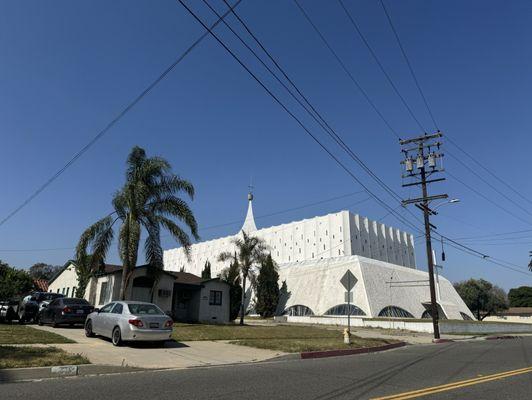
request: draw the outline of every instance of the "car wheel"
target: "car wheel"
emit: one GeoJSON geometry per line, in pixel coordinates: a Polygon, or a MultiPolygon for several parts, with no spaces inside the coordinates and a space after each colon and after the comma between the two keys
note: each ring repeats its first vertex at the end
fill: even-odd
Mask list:
{"type": "Polygon", "coordinates": [[[95,336],[92,329],[92,321],[90,320],[88,320],[85,325],[85,336],[88,337],[93,337],[95,336]]]}
{"type": "Polygon", "coordinates": [[[121,336],[121,332],[119,327],[115,327],[113,330],[112,335],[112,344],[115,346],[121,346],[122,342],[121,336]]]}
{"type": "Polygon", "coordinates": [[[57,328],[59,326],[57,322],[56,323],[55,315],[52,320],[52,323],[51,324],[53,328],[57,328]]]}

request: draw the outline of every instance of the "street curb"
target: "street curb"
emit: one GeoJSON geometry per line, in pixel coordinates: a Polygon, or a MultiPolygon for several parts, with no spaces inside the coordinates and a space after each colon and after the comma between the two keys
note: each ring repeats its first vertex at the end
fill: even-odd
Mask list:
{"type": "Polygon", "coordinates": [[[515,339],[519,338],[517,336],[507,335],[497,335],[493,336],[489,336],[485,337],[485,340],[493,340],[510,339],[515,339]]]}
{"type": "Polygon", "coordinates": [[[359,348],[355,349],[335,350],[323,351],[301,352],[299,357],[302,359],[321,358],[351,355],[360,354],[364,354],[378,352],[406,346],[407,342],[400,342],[380,346],[359,348]]]}
{"type": "Polygon", "coordinates": [[[146,370],[142,368],[114,366],[109,365],[81,364],[83,365],[74,365],[56,366],[44,367],[20,368],[0,369],[0,384],[38,380],[53,378],[59,378],[73,376],[78,376],[95,375],[115,373],[141,371],[146,370]]]}
{"type": "Polygon", "coordinates": [[[441,338],[437,339],[433,339],[432,342],[433,343],[435,344],[446,343],[454,342],[456,340],[452,339],[444,339],[441,338]]]}

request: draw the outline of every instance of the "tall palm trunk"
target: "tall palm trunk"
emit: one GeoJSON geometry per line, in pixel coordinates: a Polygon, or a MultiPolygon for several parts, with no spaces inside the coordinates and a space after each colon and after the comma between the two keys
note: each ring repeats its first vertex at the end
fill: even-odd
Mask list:
{"type": "Polygon", "coordinates": [[[246,288],[246,284],[247,274],[243,274],[243,284],[241,301],[240,320],[240,325],[244,325],[244,316],[246,305],[245,307],[246,288]]]}

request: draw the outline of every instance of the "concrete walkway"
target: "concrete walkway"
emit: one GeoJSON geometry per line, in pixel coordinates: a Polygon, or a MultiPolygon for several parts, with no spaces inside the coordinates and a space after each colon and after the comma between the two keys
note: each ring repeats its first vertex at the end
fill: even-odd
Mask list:
{"type": "Polygon", "coordinates": [[[109,340],[100,337],[90,338],[85,337],[84,330],[80,328],[54,328],[47,326],[31,326],[35,328],[55,333],[77,342],[72,344],[55,344],[51,345],[62,349],[68,352],[81,354],[88,358],[93,364],[98,364],[150,368],[186,368],[190,367],[242,363],[260,361],[276,357],[285,354],[280,352],[253,348],[221,342],[209,341],[177,342],[167,342],[164,347],[155,347],[145,343],[136,343],[115,348],[109,340]]]}

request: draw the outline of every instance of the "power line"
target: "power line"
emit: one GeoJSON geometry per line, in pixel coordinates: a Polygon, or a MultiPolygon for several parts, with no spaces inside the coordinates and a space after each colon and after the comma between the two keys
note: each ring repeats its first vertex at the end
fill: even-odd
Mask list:
{"type": "MultiPolygon", "coordinates": [[[[251,30],[244,20],[233,10],[233,14],[276,67],[295,90],[312,111],[312,113],[261,59],[226,21],[223,22],[230,30],[261,63],[268,71],[307,112],[334,141],[353,159],[386,191],[400,203],[401,197],[388,186],[361,160],[345,142],[342,138],[330,125],[311,103],[268,50],[267,50],[263,44],[251,30]]],[[[218,14],[206,0],[202,0],[217,16],[218,14]]],[[[227,0],[223,0],[225,4],[229,7],[227,0]]]]}
{"type": "Polygon", "coordinates": [[[502,205],[491,199],[479,191],[475,189],[470,185],[467,184],[459,178],[447,171],[447,174],[452,178],[461,184],[469,190],[476,194],[496,207],[500,209],[513,217],[517,220],[528,225],[532,225],[532,223],[523,219],[523,218],[504,207],[502,205]]]}
{"type": "Polygon", "coordinates": [[[438,124],[437,124],[431,109],[417,78],[412,66],[401,41],[397,32],[390,16],[384,4],[383,0],[379,0],[381,5],[387,18],[389,24],[394,34],[400,49],[404,58],[406,62],[411,75],[420,94],[435,127],[439,132],[438,124]]]}
{"type": "Polygon", "coordinates": [[[527,233],[532,232],[532,229],[525,229],[527,230],[523,230],[504,232],[496,233],[492,234],[482,235],[456,238],[459,240],[475,239],[482,238],[494,237],[503,236],[521,233],[527,233]]]}
{"type": "Polygon", "coordinates": [[[402,95],[379,59],[363,33],[362,32],[353,16],[348,10],[344,4],[342,0],[338,0],[338,2],[344,11],[355,30],[370,53],[396,94],[399,98],[405,107],[412,118],[416,123],[423,133],[427,131],[422,125],[418,119],[413,112],[411,108],[402,95]]]}
{"type": "MultiPolygon", "coordinates": [[[[213,37],[244,69],[267,93],[305,132],[309,136],[349,175],[371,196],[380,204],[385,208],[389,210],[392,209],[388,205],[377,196],[347,167],[311,132],[293,112],[289,110],[285,104],[266,86],[232,50],[228,48],[226,44],[205,24],[183,0],[177,0],[213,37]]],[[[394,213],[394,216],[403,223],[417,229],[417,227],[398,213],[394,213]]]]}
{"type": "Polygon", "coordinates": [[[497,188],[485,179],[472,168],[464,162],[450,152],[448,150],[447,152],[452,158],[458,162],[493,190],[501,196],[529,215],[532,216],[531,212],[522,206],[497,188]]]}
{"type": "MultiPolygon", "coordinates": [[[[208,35],[207,31],[197,39],[169,66],[151,83],[124,108],[119,112],[117,116],[113,119],[84,146],[62,167],[18,206],[0,221],[0,227],[26,206],[59,177],[100,139],[115,125],[157,85],[208,35]]],[[[211,29],[217,26],[232,10],[228,10],[215,22],[211,25],[211,29]]],[[[241,0],[238,0],[231,8],[237,7],[241,0]]]]}
{"type": "Polygon", "coordinates": [[[399,139],[401,138],[395,129],[394,129],[376,106],[367,93],[349,70],[321,32],[297,0],[294,0],[294,2],[302,14],[309,23],[313,28],[347,75],[354,84],[358,89],[369,104],[392,133],[399,139]]]}
{"type": "MultiPolygon", "coordinates": [[[[379,198],[377,197],[325,146],[308,129],[265,85],[238,57],[234,52],[230,50],[220,38],[206,26],[200,18],[185,4],[183,0],[178,0],[182,5],[216,40],[247,72],[283,109],[283,110],[289,114],[291,118],[295,120],[314,141],[338,164],[376,200],[386,209],[392,212],[396,218],[400,220],[404,218],[379,198]]],[[[484,259],[488,259],[488,256],[469,247],[459,243],[436,232],[440,237],[446,238],[447,241],[452,243],[452,246],[457,248],[462,251],[482,257],[484,259]]],[[[489,262],[507,269],[512,269],[517,272],[531,275],[526,272],[495,261],[493,257],[489,262]]],[[[407,220],[401,221],[407,224],[417,231],[420,229],[407,220]]]]}
{"type": "MultiPolygon", "coordinates": [[[[435,127],[439,130],[438,124],[437,124],[432,111],[429,105],[425,95],[417,78],[410,61],[389,13],[385,5],[383,0],[380,0],[381,5],[386,16],[388,22],[393,32],[399,47],[409,69],[410,73],[430,115],[435,127]]],[[[500,178],[471,155],[460,146],[458,146],[454,140],[448,136],[447,137],[448,141],[495,179],[511,190],[521,198],[532,205],[532,201],[524,196],[518,191],[502,179],[500,178]]],[[[524,210],[527,214],[532,215],[530,212],[522,207],[512,199],[509,198],[481,177],[462,161],[453,156],[458,161],[493,189],[522,210],[524,210]]]]}
{"type": "Polygon", "coordinates": [[[521,198],[530,204],[532,204],[532,200],[523,195],[517,190],[512,186],[504,180],[499,177],[489,169],[476,159],[462,147],[458,145],[450,138],[448,138],[449,142],[455,147],[459,150],[490,175],[499,182],[501,183],[521,198]]]}
{"type": "MultiPolygon", "coordinates": [[[[326,199],[298,206],[261,215],[255,217],[255,219],[261,219],[294,211],[302,210],[303,209],[350,197],[354,196],[358,194],[365,193],[364,191],[356,191],[326,199]]],[[[55,248],[37,248],[15,249],[0,249],[0,252],[28,252],[51,251],[72,250],[77,247],[57,247],[55,248]]],[[[235,221],[208,226],[204,228],[200,228],[200,231],[210,230],[222,227],[230,226],[243,223],[241,219],[237,221],[235,221]]],[[[370,199],[367,198],[347,206],[347,209],[353,205],[359,204],[370,199]]],[[[161,238],[172,236],[170,235],[161,235],[161,238]]],[[[112,241],[116,243],[116,240],[112,241]]]]}

